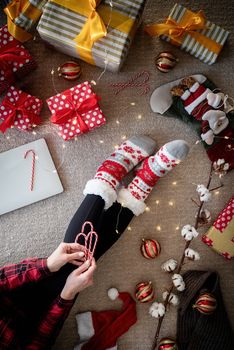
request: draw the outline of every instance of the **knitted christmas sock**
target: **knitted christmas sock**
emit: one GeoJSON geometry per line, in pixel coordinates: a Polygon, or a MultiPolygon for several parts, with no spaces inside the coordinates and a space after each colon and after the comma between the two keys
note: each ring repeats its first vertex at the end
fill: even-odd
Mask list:
{"type": "Polygon", "coordinates": [[[181,350],[228,350],[234,350],[234,341],[233,334],[225,308],[219,283],[219,278],[216,272],[196,271],[187,271],[183,277],[186,287],[185,291],[180,296],[180,305],[178,310],[177,327],[177,338],[178,348],[181,350]],[[207,315],[201,313],[193,307],[199,295],[204,292],[211,293],[217,302],[217,307],[213,314],[207,315]]]}
{"type": "Polygon", "coordinates": [[[166,144],[153,156],[146,158],[142,164],[141,168],[137,169],[136,176],[126,189],[122,189],[119,191],[117,200],[123,207],[127,207],[129,209],[137,216],[144,212],[146,206],[144,202],[148,196],[159,179],[164,176],[185,158],[189,150],[188,144],[182,140],[175,140],[166,144]]]}
{"type": "Polygon", "coordinates": [[[156,89],[152,94],[150,103],[153,111],[170,117],[175,117],[183,121],[196,130],[203,143],[209,157],[212,162],[223,159],[230,164],[230,169],[234,168],[234,119],[232,115],[233,106],[229,102],[230,100],[227,95],[217,91],[217,87],[203,75],[195,75],[193,76],[178,80],[164,85],[156,89]]]}
{"type": "Polygon", "coordinates": [[[93,179],[87,182],[83,193],[86,195],[91,194],[100,195],[104,199],[105,203],[105,209],[107,209],[116,201],[117,195],[116,189],[117,189],[123,177],[135,167],[139,163],[155,151],[156,145],[155,141],[150,138],[146,136],[134,136],[123,143],[98,169],[93,179]]]}

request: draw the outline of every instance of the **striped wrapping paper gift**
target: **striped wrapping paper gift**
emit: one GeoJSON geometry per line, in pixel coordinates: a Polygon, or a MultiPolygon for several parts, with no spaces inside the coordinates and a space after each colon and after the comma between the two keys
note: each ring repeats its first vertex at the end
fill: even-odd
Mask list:
{"type": "MultiPolygon", "coordinates": [[[[217,43],[220,44],[220,48],[219,52],[215,53],[211,51],[202,45],[197,41],[191,35],[187,34],[184,36],[181,44],[179,44],[180,48],[194,56],[204,62],[210,65],[215,63],[220,52],[230,33],[230,32],[213,23],[206,19],[205,25],[208,29],[199,30],[197,31],[209,38],[213,40],[217,43]]],[[[168,17],[174,20],[179,24],[181,20],[187,11],[192,12],[179,4],[175,4],[168,17]]],[[[166,35],[159,36],[164,40],[171,42],[171,38],[166,35]]]]}
{"type": "MultiPolygon", "coordinates": [[[[15,18],[13,18],[13,22],[15,26],[24,30],[27,32],[31,32],[34,30],[43,9],[43,7],[47,1],[48,0],[28,0],[26,1],[21,1],[21,2],[18,14],[17,12],[15,18]]],[[[8,5],[11,6],[16,1],[12,0],[3,0],[3,4],[4,8],[8,6],[8,5]]],[[[16,36],[16,39],[21,40],[16,36]]],[[[16,30],[16,34],[17,34],[17,28],[16,30]]]]}
{"type": "MultiPolygon", "coordinates": [[[[77,48],[77,44],[74,40],[81,31],[88,18],[80,14],[78,9],[74,11],[67,7],[61,5],[59,1],[53,0],[49,0],[45,6],[43,13],[37,28],[41,38],[52,45],[59,50],[71,56],[79,58],[96,65],[114,72],[119,70],[127,55],[134,35],[140,21],[146,0],[112,0],[112,9],[113,13],[122,15],[126,18],[129,19],[132,24],[128,32],[122,32],[117,26],[116,28],[111,26],[111,13],[107,21],[103,19],[107,29],[107,35],[94,43],[91,50],[92,58],[93,62],[89,62],[86,58],[79,53],[77,48]]],[[[103,0],[97,8],[97,13],[100,7],[106,7],[110,8],[110,0],[103,0]]]]}

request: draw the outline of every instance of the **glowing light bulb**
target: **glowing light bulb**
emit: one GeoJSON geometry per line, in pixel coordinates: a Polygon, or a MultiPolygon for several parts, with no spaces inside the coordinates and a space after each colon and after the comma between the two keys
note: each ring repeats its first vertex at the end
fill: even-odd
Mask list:
{"type": "Polygon", "coordinates": [[[123,135],[122,138],[122,140],[125,140],[126,139],[126,135],[123,135]]]}
{"type": "Polygon", "coordinates": [[[99,143],[103,144],[105,142],[103,140],[99,140],[99,143]]]}
{"type": "Polygon", "coordinates": [[[170,201],[168,202],[169,206],[173,206],[174,204],[174,202],[172,201],[170,201]]]}
{"type": "Polygon", "coordinates": [[[129,103],[133,106],[135,106],[135,102],[133,102],[129,103]]]}
{"type": "Polygon", "coordinates": [[[140,113],[138,116],[139,121],[141,118],[142,120],[142,115],[140,113]]]}
{"type": "Polygon", "coordinates": [[[115,145],[114,148],[117,149],[119,148],[119,145],[115,145]]]}
{"type": "Polygon", "coordinates": [[[128,226],[127,229],[129,231],[131,231],[132,230],[130,226],[128,226]]]}
{"type": "Polygon", "coordinates": [[[159,204],[159,200],[157,200],[154,202],[158,205],[159,204]]]}
{"type": "Polygon", "coordinates": [[[11,136],[6,136],[6,140],[7,138],[9,141],[10,137],[11,136]]]}
{"type": "Polygon", "coordinates": [[[118,124],[120,124],[119,120],[116,120],[116,124],[120,125],[118,124]]]}
{"type": "Polygon", "coordinates": [[[150,207],[146,207],[145,210],[147,212],[151,211],[150,210],[150,207]]]}
{"type": "Polygon", "coordinates": [[[62,144],[62,147],[63,149],[67,147],[66,146],[65,144],[62,144]]]}
{"type": "Polygon", "coordinates": [[[34,135],[38,134],[34,131],[32,131],[32,134],[34,135]]]}
{"type": "Polygon", "coordinates": [[[52,76],[54,74],[54,70],[52,68],[51,73],[52,76]]]}
{"type": "Polygon", "coordinates": [[[215,191],[215,195],[218,195],[220,192],[219,191],[215,191]]]}
{"type": "Polygon", "coordinates": [[[177,227],[174,229],[179,230],[179,226],[175,226],[177,227]]]}
{"type": "Polygon", "coordinates": [[[161,226],[159,225],[156,226],[157,231],[161,231],[161,226]]]}
{"type": "Polygon", "coordinates": [[[229,139],[229,137],[228,136],[224,136],[224,139],[229,139]]]}
{"type": "Polygon", "coordinates": [[[172,185],[176,186],[177,184],[177,182],[175,181],[171,183],[173,184],[172,185]]]}
{"type": "Polygon", "coordinates": [[[53,173],[57,173],[57,170],[55,169],[54,168],[53,173]]]}

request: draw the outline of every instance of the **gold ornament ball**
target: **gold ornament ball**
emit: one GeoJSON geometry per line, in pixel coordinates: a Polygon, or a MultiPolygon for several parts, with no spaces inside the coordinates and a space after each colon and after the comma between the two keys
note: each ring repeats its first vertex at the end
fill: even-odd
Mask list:
{"type": "Polygon", "coordinates": [[[159,343],[159,345],[158,350],[178,350],[177,344],[176,343],[174,339],[170,338],[162,338],[159,343]]]}
{"type": "Polygon", "coordinates": [[[59,76],[63,77],[66,80],[71,80],[71,81],[75,80],[79,78],[81,74],[81,68],[79,63],[74,61],[68,61],[63,64],[58,68],[59,76]]]}
{"type": "Polygon", "coordinates": [[[146,258],[147,259],[153,259],[160,255],[161,250],[161,246],[160,246],[159,242],[153,239],[142,239],[141,250],[142,256],[146,258]]]}
{"type": "Polygon", "coordinates": [[[156,57],[155,62],[156,68],[160,71],[164,73],[166,73],[170,71],[174,68],[178,61],[178,60],[172,53],[168,52],[162,52],[156,57]]]}
{"type": "Polygon", "coordinates": [[[137,284],[135,290],[135,294],[136,298],[139,302],[144,303],[152,301],[154,298],[154,290],[151,281],[149,282],[142,282],[137,284]]]}
{"type": "Polygon", "coordinates": [[[198,298],[193,306],[194,309],[205,315],[212,315],[216,309],[217,307],[217,303],[216,299],[212,294],[207,292],[208,293],[202,293],[198,298]]]}

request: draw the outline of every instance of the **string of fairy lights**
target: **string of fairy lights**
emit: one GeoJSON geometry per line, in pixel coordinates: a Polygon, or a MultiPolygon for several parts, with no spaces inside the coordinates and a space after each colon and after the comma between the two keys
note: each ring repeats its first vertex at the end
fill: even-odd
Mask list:
{"type": "MultiPolygon", "coordinates": [[[[37,132],[34,128],[30,134],[38,138],[38,136],[45,136],[45,134],[52,134],[57,136],[57,129],[54,125],[49,122],[46,122],[42,125],[37,126],[37,132]]],[[[143,122],[144,118],[143,113],[134,114],[134,108],[139,106],[136,101],[132,101],[126,107],[122,113],[127,111],[129,115],[129,111],[132,118],[138,122],[143,122]]],[[[69,143],[65,143],[61,138],[61,147],[63,151],[58,153],[62,154],[60,162],[56,168],[58,169],[51,172],[57,172],[63,165],[66,158],[66,153],[65,149],[69,149],[69,143]]],[[[103,76],[106,72],[108,64],[108,52],[106,52],[106,56],[104,62],[105,65],[104,68],[96,80],[91,80],[91,85],[98,85],[103,76]]],[[[56,69],[52,68],[51,73],[51,78],[54,91],[58,94],[55,82],[55,70],[56,69]]],[[[110,17],[106,27],[108,32],[111,21],[112,16],[113,6],[112,0],[109,1],[111,9],[110,13],[110,17]]],[[[174,188],[184,184],[187,181],[183,180],[171,182],[171,186],[174,188]]],[[[175,199],[171,199],[167,202],[168,208],[176,208],[176,203],[175,199]]],[[[155,203],[157,209],[162,203],[165,205],[165,201],[157,199],[153,202],[155,203]]],[[[190,154],[196,146],[202,142],[202,139],[195,142],[190,148],[190,154]]],[[[114,122],[118,128],[123,124],[117,117],[114,122]]],[[[156,231],[160,232],[163,228],[161,224],[156,224],[156,231]]],[[[152,208],[148,205],[145,210],[147,213],[152,212],[152,208]]],[[[120,138],[122,142],[127,139],[127,135],[123,134],[120,138]]],[[[180,229],[180,223],[175,225],[174,230],[177,231],[180,229]]],[[[101,138],[98,142],[102,145],[105,144],[105,140],[101,138]]],[[[13,136],[7,135],[4,137],[9,141],[13,136]]],[[[114,144],[112,148],[117,149],[119,146],[119,144],[114,144]]],[[[38,155],[36,155],[35,159],[39,164],[40,162],[38,155]]],[[[80,137],[74,137],[74,141],[77,142],[80,137]]],[[[218,196],[220,192],[218,190],[213,193],[218,196]]],[[[234,140],[226,136],[225,135],[224,139],[234,140]]],[[[128,226],[127,230],[130,231],[132,230],[131,226],[128,226]]],[[[232,151],[232,146],[231,144],[227,146],[232,151]]],[[[51,169],[43,169],[47,171],[51,171],[51,169]]],[[[30,133],[26,133],[20,132],[25,135],[30,133]]],[[[215,135],[215,138],[220,138],[220,137],[215,135]]]]}

